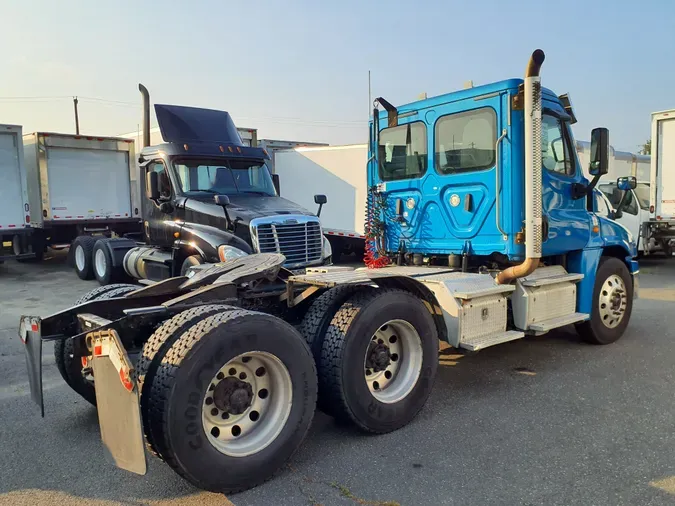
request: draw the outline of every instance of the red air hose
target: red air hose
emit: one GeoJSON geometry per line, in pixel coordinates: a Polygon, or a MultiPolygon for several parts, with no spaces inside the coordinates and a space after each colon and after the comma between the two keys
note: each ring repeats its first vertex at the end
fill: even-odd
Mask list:
{"type": "Polygon", "coordinates": [[[384,224],[381,217],[383,203],[381,197],[375,194],[376,189],[372,188],[368,193],[365,232],[366,240],[365,245],[364,264],[369,268],[380,268],[384,267],[390,263],[390,259],[382,253],[383,249],[378,246],[378,242],[384,240],[384,224]]]}

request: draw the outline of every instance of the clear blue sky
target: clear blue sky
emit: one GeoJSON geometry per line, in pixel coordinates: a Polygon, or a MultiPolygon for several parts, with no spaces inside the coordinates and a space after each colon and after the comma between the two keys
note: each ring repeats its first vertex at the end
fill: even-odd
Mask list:
{"type": "Polygon", "coordinates": [[[675,2],[669,0],[649,1],[606,0],[565,2],[477,0],[413,1],[361,1],[259,0],[255,2],[220,0],[163,1],[164,8],[154,8],[155,1],[0,0],[0,30],[3,40],[0,80],[0,97],[58,97],[20,101],[0,98],[0,123],[24,124],[25,130],[73,131],[72,101],[65,97],[76,95],[125,102],[113,104],[84,99],[79,103],[82,133],[110,135],[136,130],[140,115],[138,81],[150,88],[152,101],[230,110],[238,126],[257,127],[262,137],[338,143],[365,142],[368,101],[367,74],[371,69],[373,96],[382,95],[394,104],[412,101],[423,91],[432,96],[461,88],[464,81],[472,79],[476,85],[522,75],[529,53],[538,46],[547,53],[542,82],[557,93],[570,92],[580,120],[574,129],[577,139],[586,140],[593,126],[609,126],[612,146],[633,151],[650,136],[650,112],[675,107],[675,2]]]}

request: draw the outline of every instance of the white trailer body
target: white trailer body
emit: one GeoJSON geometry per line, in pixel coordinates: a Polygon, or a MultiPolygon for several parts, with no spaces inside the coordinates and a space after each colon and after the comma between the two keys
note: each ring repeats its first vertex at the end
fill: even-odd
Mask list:
{"type": "Polygon", "coordinates": [[[661,220],[675,220],[675,110],[652,113],[652,132],[651,137],[652,141],[651,184],[652,182],[651,203],[654,207],[651,217],[661,220]]]}
{"type": "Polygon", "coordinates": [[[366,218],[367,184],[366,164],[368,157],[368,147],[365,143],[356,145],[315,147],[303,147],[275,153],[275,172],[279,175],[281,195],[286,198],[309,209],[315,209],[314,194],[325,194],[328,202],[323,206],[320,217],[323,230],[332,244],[334,260],[342,253],[363,250],[365,240],[364,229],[366,218]]]}
{"type": "Polygon", "coordinates": [[[70,242],[77,236],[92,231],[122,233],[139,229],[140,217],[140,204],[133,142],[127,139],[39,132],[23,135],[24,151],[28,183],[28,196],[31,210],[31,226],[42,231],[39,235],[49,244],[70,242]]]}
{"type": "Polygon", "coordinates": [[[22,139],[22,127],[15,125],[0,125],[0,259],[15,257],[19,258],[34,256],[26,246],[26,238],[31,232],[30,223],[30,210],[28,198],[22,139]]]}

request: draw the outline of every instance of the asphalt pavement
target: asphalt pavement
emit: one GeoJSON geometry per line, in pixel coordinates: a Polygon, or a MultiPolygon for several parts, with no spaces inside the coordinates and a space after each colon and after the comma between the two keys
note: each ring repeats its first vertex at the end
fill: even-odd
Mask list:
{"type": "Polygon", "coordinates": [[[81,294],[98,285],[80,280],[65,264],[63,254],[36,265],[7,262],[0,266],[0,505],[181,504],[290,505],[545,505],[675,505],[675,402],[673,377],[675,366],[675,262],[660,257],[641,262],[641,298],[635,302],[632,321],[621,341],[605,347],[585,345],[571,329],[509,343],[466,355],[444,349],[435,388],[424,410],[408,427],[384,436],[364,435],[318,412],[309,436],[288,466],[269,482],[253,490],[227,497],[195,490],[156,458],[149,458],[149,473],[142,477],[115,468],[100,439],[96,411],[67,387],[57,372],[49,345],[44,351],[45,419],[29,399],[23,351],[16,332],[20,314],[46,315],[71,305],[81,294]]]}

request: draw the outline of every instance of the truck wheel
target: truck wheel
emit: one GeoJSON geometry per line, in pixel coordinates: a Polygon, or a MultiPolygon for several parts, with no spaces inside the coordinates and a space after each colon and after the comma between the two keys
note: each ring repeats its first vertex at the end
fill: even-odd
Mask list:
{"type": "Polygon", "coordinates": [[[200,321],[215,314],[237,309],[233,306],[219,305],[206,305],[189,309],[178,314],[167,320],[157,329],[143,346],[140,357],[135,367],[135,372],[139,391],[142,419],[144,423],[144,434],[146,446],[151,453],[162,459],[154,443],[155,439],[151,431],[153,427],[147,423],[147,417],[151,385],[159,364],[159,360],[155,360],[156,357],[162,357],[165,353],[183,333],[200,321]]]}
{"type": "Polygon", "coordinates": [[[629,322],[632,310],[633,298],[633,283],[629,272],[623,261],[613,257],[602,257],[597,270],[593,295],[593,304],[590,320],[576,325],[579,334],[587,341],[593,344],[609,344],[618,340],[623,334],[629,322]]]}
{"type": "Polygon", "coordinates": [[[358,285],[342,285],[330,289],[314,300],[305,314],[301,323],[298,329],[308,343],[317,364],[321,359],[321,352],[324,338],[332,319],[345,301],[358,290],[368,289],[358,285]]]}
{"type": "Polygon", "coordinates": [[[320,394],[324,405],[330,406],[331,412],[336,418],[351,422],[364,431],[378,433],[391,432],[409,423],[423,407],[431,391],[438,366],[438,334],[432,315],[420,299],[406,291],[390,289],[380,289],[354,295],[343,304],[332,320],[324,340],[318,369],[320,394]]]}
{"type": "MultiPolygon", "coordinates": [[[[96,399],[93,381],[93,377],[84,378],[83,371],[84,367],[80,357],[74,357],[74,342],[70,339],[60,340],[54,342],[54,355],[57,368],[65,381],[72,389],[93,405],[96,405],[96,399]]],[[[89,292],[79,299],[74,305],[79,305],[94,300],[100,300],[118,297],[139,289],[139,287],[134,285],[110,285],[103,287],[99,287],[89,292]]]]}
{"type": "Polygon", "coordinates": [[[87,280],[93,279],[94,275],[92,266],[93,262],[93,251],[96,239],[90,236],[78,236],[71,245],[74,251],[73,254],[73,261],[76,273],[80,279],[87,280]]]}
{"type": "Polygon", "coordinates": [[[97,240],[94,246],[92,255],[93,261],[93,268],[94,276],[101,285],[107,285],[113,283],[117,283],[124,280],[127,276],[122,265],[114,266],[113,258],[109,249],[107,243],[115,239],[104,238],[97,240]]]}
{"type": "Polygon", "coordinates": [[[297,331],[281,320],[266,314],[241,310],[215,314],[199,322],[179,337],[158,361],[158,368],[152,381],[147,416],[158,451],[175,471],[197,487],[216,492],[236,492],[255,486],[269,479],[296,450],[306,435],[314,414],[317,391],[315,366],[308,347],[297,331]]]}
{"type": "Polygon", "coordinates": [[[200,265],[205,263],[200,255],[193,255],[186,258],[182,264],[180,272],[180,276],[185,276],[189,268],[193,266],[200,265]]]}

